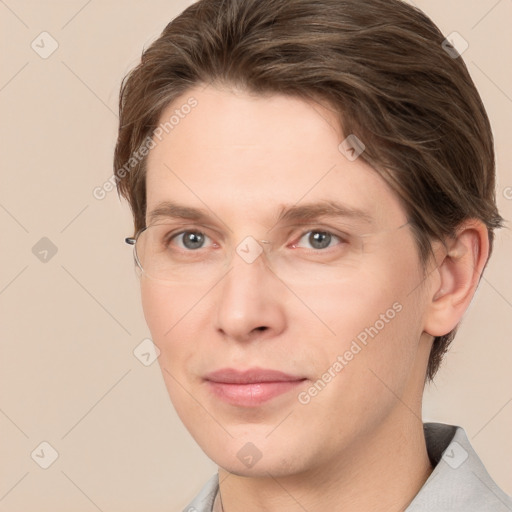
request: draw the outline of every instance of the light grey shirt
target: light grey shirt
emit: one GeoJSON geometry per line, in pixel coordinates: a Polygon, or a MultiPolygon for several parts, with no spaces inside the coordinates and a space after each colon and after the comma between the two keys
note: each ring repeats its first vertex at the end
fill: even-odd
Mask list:
{"type": "MultiPolygon", "coordinates": [[[[463,428],[439,423],[424,423],[424,429],[427,451],[434,469],[405,512],[512,512],[512,497],[504,493],[491,478],[471,445],[463,428]]],[[[218,495],[219,486],[218,472],[208,480],[194,500],[182,512],[214,512],[221,510],[218,495]]]]}

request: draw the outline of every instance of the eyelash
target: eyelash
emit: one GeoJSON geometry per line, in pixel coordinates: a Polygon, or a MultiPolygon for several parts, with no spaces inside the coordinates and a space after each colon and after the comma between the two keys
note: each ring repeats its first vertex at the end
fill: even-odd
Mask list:
{"type": "MultiPolygon", "coordinates": [[[[339,243],[332,246],[328,246],[323,249],[305,248],[306,251],[318,254],[325,254],[329,253],[338,246],[348,243],[346,235],[342,236],[326,229],[317,227],[303,231],[297,239],[297,241],[292,243],[293,249],[298,248],[296,246],[304,236],[310,233],[324,233],[329,235],[334,238],[339,240],[339,243]]],[[[165,237],[165,244],[168,245],[176,238],[186,233],[200,233],[211,239],[210,237],[203,232],[195,229],[186,229],[176,233],[171,233],[165,237]]],[[[194,250],[179,247],[178,250],[182,252],[191,254],[199,252],[204,247],[194,250]]]]}

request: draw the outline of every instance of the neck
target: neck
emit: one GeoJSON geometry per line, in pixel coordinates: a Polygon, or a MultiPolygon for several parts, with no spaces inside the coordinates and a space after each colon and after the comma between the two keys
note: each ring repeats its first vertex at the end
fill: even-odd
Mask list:
{"type": "Polygon", "coordinates": [[[268,478],[254,478],[235,475],[219,467],[220,496],[224,512],[258,512],[262,510],[269,512],[294,512],[301,509],[310,512],[322,512],[326,510],[336,510],[346,512],[357,512],[378,510],[382,512],[404,511],[426,481],[433,469],[428,458],[421,419],[401,403],[397,405],[395,413],[391,415],[368,436],[351,446],[347,452],[335,454],[318,468],[298,474],[277,478],[271,476],[271,468],[268,478]]]}

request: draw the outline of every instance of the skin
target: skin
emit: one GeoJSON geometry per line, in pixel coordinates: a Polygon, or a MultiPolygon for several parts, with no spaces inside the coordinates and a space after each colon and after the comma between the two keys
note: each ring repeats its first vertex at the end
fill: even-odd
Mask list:
{"type": "Polygon", "coordinates": [[[196,267],[200,280],[191,269],[189,279],[163,283],[141,274],[142,307],[154,342],[161,351],[159,361],[167,390],[181,420],[205,453],[219,466],[220,490],[224,512],[249,511],[402,510],[413,499],[432,471],[422,430],[421,403],[426,369],[433,336],[445,334],[455,327],[469,304],[488,254],[486,227],[474,219],[462,225],[456,238],[434,246],[436,260],[430,261],[425,279],[410,225],[397,230],[408,220],[399,200],[380,177],[361,157],[352,162],[337,148],[345,136],[339,131],[334,113],[319,103],[282,95],[260,97],[228,87],[191,89],[161,113],[163,122],[192,96],[199,105],[151,150],[147,164],[147,214],[166,199],[197,208],[207,208],[212,217],[209,225],[174,220],[174,226],[200,230],[208,236],[203,254],[223,254],[216,267],[196,267]],[[298,388],[251,409],[220,402],[203,378],[207,373],[227,366],[242,370],[255,366],[274,369],[307,378],[298,388]],[[369,224],[343,219],[317,219],[300,226],[276,225],[280,207],[332,199],[367,211],[373,220],[369,224]],[[308,390],[349,347],[357,335],[373,324],[395,303],[401,304],[401,311],[307,404],[299,403],[298,392],[308,390]],[[349,244],[333,241],[327,258],[301,234],[318,228],[351,234],[349,244]],[[249,265],[234,250],[247,236],[273,243],[268,260],[264,253],[249,265]],[[236,455],[250,441],[262,456],[249,468],[236,455]],[[301,273],[288,272],[295,264],[301,273]]]}

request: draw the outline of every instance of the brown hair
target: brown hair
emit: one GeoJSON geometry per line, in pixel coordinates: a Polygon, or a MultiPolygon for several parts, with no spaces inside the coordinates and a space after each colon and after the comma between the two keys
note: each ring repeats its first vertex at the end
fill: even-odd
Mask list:
{"type": "MultiPolygon", "coordinates": [[[[387,181],[400,197],[416,237],[422,264],[428,261],[432,240],[454,235],[459,224],[465,219],[479,218],[487,225],[492,250],[493,230],[503,225],[495,201],[495,162],[491,127],[480,97],[461,57],[447,49],[444,35],[423,12],[399,0],[199,0],[168,24],[159,38],[143,52],[141,62],[123,80],[120,93],[120,126],[114,158],[114,170],[118,193],[128,200],[133,213],[135,233],[145,226],[146,204],[145,169],[146,155],[139,150],[153,133],[166,106],[194,86],[215,82],[240,87],[257,94],[279,93],[323,100],[338,112],[342,134],[355,134],[367,146],[362,156],[387,181]]],[[[456,331],[434,339],[425,379],[432,380],[456,331]]]]}

